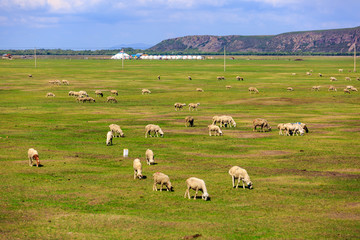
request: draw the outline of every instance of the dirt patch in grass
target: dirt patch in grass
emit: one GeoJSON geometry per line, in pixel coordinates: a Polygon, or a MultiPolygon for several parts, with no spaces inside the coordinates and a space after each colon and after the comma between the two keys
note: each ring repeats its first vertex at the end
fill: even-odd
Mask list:
{"type": "Polygon", "coordinates": [[[260,151],[257,153],[247,154],[243,154],[242,157],[254,157],[271,156],[278,156],[291,154],[294,153],[289,151],[275,150],[266,150],[264,151],[260,151]]]}
{"type": "Polygon", "coordinates": [[[346,129],[344,129],[341,131],[348,132],[360,132],[360,128],[350,128],[346,129]]]}
{"type": "Polygon", "coordinates": [[[248,139],[253,138],[259,138],[267,137],[271,136],[267,133],[263,133],[257,132],[246,133],[237,131],[223,131],[223,134],[226,135],[233,137],[240,138],[244,138],[248,139]]]}
{"type": "Polygon", "coordinates": [[[335,219],[348,220],[352,220],[359,221],[360,219],[360,215],[359,215],[356,213],[344,213],[336,212],[338,213],[333,213],[328,215],[330,218],[335,219]]]}

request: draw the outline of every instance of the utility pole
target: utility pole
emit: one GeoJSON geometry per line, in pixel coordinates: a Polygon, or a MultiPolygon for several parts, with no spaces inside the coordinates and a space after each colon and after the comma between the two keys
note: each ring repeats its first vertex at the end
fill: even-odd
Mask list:
{"type": "Polygon", "coordinates": [[[36,52],[36,48],[35,46],[34,51],[35,65],[35,69],[37,67],[37,63],[36,52]]]}
{"type": "Polygon", "coordinates": [[[354,44],[354,72],[356,72],[356,41],[354,44]]]}
{"type": "Polygon", "coordinates": [[[224,47],[224,73],[226,70],[226,59],[225,46],[224,47]]]}

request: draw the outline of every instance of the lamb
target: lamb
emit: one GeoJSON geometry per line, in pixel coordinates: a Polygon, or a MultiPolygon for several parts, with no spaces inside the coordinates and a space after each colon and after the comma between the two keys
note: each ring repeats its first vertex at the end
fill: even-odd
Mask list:
{"type": "Polygon", "coordinates": [[[339,72],[343,72],[343,69],[338,69],[339,72]]]}
{"type": "Polygon", "coordinates": [[[32,167],[33,165],[33,160],[36,160],[36,166],[39,167],[40,163],[38,152],[36,150],[32,148],[31,147],[28,151],[29,165],[30,166],[32,167]]]}
{"type": "Polygon", "coordinates": [[[261,131],[265,132],[265,128],[268,130],[266,131],[271,131],[271,128],[268,122],[267,121],[267,120],[259,118],[257,118],[253,120],[253,131],[256,131],[256,129],[259,125],[261,128],[260,132],[261,131]]]}
{"type": "Polygon", "coordinates": [[[142,179],[143,175],[142,174],[142,166],[140,160],[141,159],[136,158],[133,162],[134,175],[134,179],[138,178],[141,179],[142,179]]]}
{"type": "Polygon", "coordinates": [[[192,80],[191,76],[188,76],[188,80],[192,80]]]}
{"type": "Polygon", "coordinates": [[[209,195],[204,181],[201,179],[193,177],[191,177],[186,180],[186,183],[187,187],[184,197],[185,199],[187,194],[189,199],[190,199],[190,194],[189,190],[192,189],[196,191],[194,196],[194,200],[196,200],[196,198],[198,191],[199,190],[203,192],[202,197],[202,199],[206,201],[208,199],[209,195]]]}
{"type": "Polygon", "coordinates": [[[111,90],[111,92],[110,90],[111,94],[118,96],[118,91],[116,90],[111,90]]]}
{"type": "Polygon", "coordinates": [[[114,137],[124,137],[124,134],[119,125],[115,124],[110,124],[109,127],[111,132],[113,133],[114,137]]]}
{"type": "Polygon", "coordinates": [[[226,89],[231,89],[233,87],[230,85],[226,85],[226,87],[225,85],[226,89]]]}
{"type": "Polygon", "coordinates": [[[146,156],[146,161],[148,165],[155,164],[154,158],[154,154],[152,150],[148,149],[147,149],[145,154],[146,156]]]}
{"type": "Polygon", "coordinates": [[[295,90],[291,87],[289,87],[288,86],[287,91],[293,91],[295,90]]]}
{"type": "Polygon", "coordinates": [[[351,78],[349,77],[345,77],[345,81],[351,81],[351,78]]]}
{"type": "Polygon", "coordinates": [[[338,80],[334,77],[330,77],[330,81],[336,81],[338,80]]]}
{"type": "Polygon", "coordinates": [[[172,185],[168,176],[162,173],[158,172],[154,173],[153,176],[154,182],[153,187],[153,191],[158,191],[157,188],[157,184],[160,184],[160,191],[162,191],[164,184],[166,187],[167,191],[172,191],[173,189],[172,185]]]}
{"type": "Polygon", "coordinates": [[[215,134],[215,136],[222,136],[223,134],[219,126],[215,125],[208,125],[209,131],[209,136],[212,136],[212,132],[216,133],[215,134]]]}
{"type": "Polygon", "coordinates": [[[337,91],[337,90],[334,86],[330,85],[328,89],[328,91],[337,91]]]}
{"type": "Polygon", "coordinates": [[[62,80],[62,84],[65,85],[69,85],[69,81],[67,80],[62,80]]]}
{"type": "Polygon", "coordinates": [[[184,103],[175,103],[174,105],[175,111],[180,110],[182,110],[185,105],[186,107],[186,104],[184,103]]]}
{"type": "Polygon", "coordinates": [[[107,102],[109,103],[110,102],[117,103],[118,102],[114,97],[110,96],[107,97],[107,102]]]}
{"type": "Polygon", "coordinates": [[[189,107],[189,111],[192,110],[192,111],[195,110],[197,111],[197,109],[200,104],[201,103],[195,103],[197,104],[193,103],[189,103],[188,105],[189,107]]]}
{"type": "Polygon", "coordinates": [[[103,96],[103,94],[101,90],[96,90],[95,92],[96,96],[104,97],[103,96]]]}
{"type": "Polygon", "coordinates": [[[253,92],[258,94],[260,92],[256,89],[258,88],[253,87],[249,87],[248,90],[250,93],[254,93],[253,92]]]}
{"type": "Polygon", "coordinates": [[[295,134],[298,135],[300,134],[301,136],[304,135],[305,131],[301,126],[300,124],[294,123],[287,123],[283,125],[285,126],[284,127],[286,131],[286,136],[295,136],[295,134]]]}
{"type": "Polygon", "coordinates": [[[320,86],[313,86],[312,89],[312,91],[319,91],[320,90],[320,86]]]}
{"type": "Polygon", "coordinates": [[[114,136],[112,132],[113,131],[108,131],[107,134],[106,144],[107,146],[112,145],[112,140],[114,136]]]}
{"type": "Polygon", "coordinates": [[[196,91],[200,92],[204,92],[202,88],[196,88],[196,91]]]}
{"type": "Polygon", "coordinates": [[[232,178],[233,189],[234,188],[238,188],[238,186],[240,182],[241,179],[243,183],[243,189],[245,189],[245,182],[250,190],[251,189],[253,188],[253,185],[247,172],[245,169],[241,168],[238,166],[234,166],[230,168],[229,173],[232,178]],[[235,187],[235,179],[239,179],[236,185],[235,187]]]}
{"type": "Polygon", "coordinates": [[[55,97],[55,94],[51,92],[48,92],[46,95],[46,97],[55,97]]]}
{"type": "Polygon", "coordinates": [[[350,94],[350,90],[346,88],[342,91],[344,91],[344,93],[346,93],[350,94]]]}
{"type": "Polygon", "coordinates": [[[283,135],[283,131],[285,131],[286,130],[284,125],[286,125],[281,123],[277,125],[277,127],[279,130],[279,135],[283,135]]]}
{"type": "Polygon", "coordinates": [[[241,81],[245,80],[242,78],[244,77],[237,76],[236,75],[236,80],[241,81]]]}
{"type": "Polygon", "coordinates": [[[147,94],[151,94],[151,91],[148,89],[142,89],[142,95],[147,94]]]}
{"type": "Polygon", "coordinates": [[[193,127],[194,125],[194,118],[190,116],[187,116],[185,119],[185,125],[187,128],[189,124],[189,127],[193,127]]]}
{"type": "Polygon", "coordinates": [[[152,131],[154,133],[154,137],[158,137],[160,133],[160,135],[162,138],[164,134],[160,127],[157,125],[152,124],[148,124],[145,128],[145,137],[146,139],[149,134],[150,137],[152,137],[151,134],[152,131]]]}

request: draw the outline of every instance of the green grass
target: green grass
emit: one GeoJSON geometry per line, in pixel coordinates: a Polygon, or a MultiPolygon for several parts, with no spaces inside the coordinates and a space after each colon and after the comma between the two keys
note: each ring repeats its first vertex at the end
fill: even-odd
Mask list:
{"type": "Polygon", "coordinates": [[[0,239],[180,239],[185,236],[201,234],[201,239],[358,239],[360,235],[360,137],[359,92],[344,95],[342,89],[350,84],[360,89],[359,74],[347,71],[352,69],[352,57],[303,57],[304,61],[293,61],[296,57],[259,57],[247,56],[228,61],[225,73],[222,59],[198,61],[126,61],[123,70],[120,61],[100,60],[38,59],[36,69],[32,60],[0,61],[0,159],[1,163],[0,222],[0,239]],[[185,181],[191,175],[205,180],[212,201],[184,199],[185,181]],[[254,190],[233,189],[228,171],[233,164],[246,168],[254,185],[254,190]],[[237,128],[223,129],[223,137],[209,137],[207,129],[213,115],[231,115],[237,123],[237,128]],[[303,137],[278,136],[277,123],[304,121],[311,131],[303,137]],[[175,192],[152,192],[152,174],[159,171],[169,175],[175,192]],[[106,133],[111,122],[120,125],[126,138],[115,138],[113,146],[105,146],[106,133]],[[85,90],[98,101],[94,104],[78,103],[68,95],[69,90],[85,90]],[[150,123],[159,124],[165,133],[164,138],[144,138],[144,126],[150,123]],[[271,133],[252,132],[252,120],[258,117],[267,119],[273,129],[271,133]],[[27,151],[31,146],[38,150],[43,168],[28,167],[27,151]],[[143,172],[147,179],[133,180],[132,160],[138,157],[143,161],[143,172]],[[199,111],[174,111],[174,102],[200,102],[199,111]],[[144,157],[147,147],[154,151],[157,165],[147,166],[144,157]],[[106,104],[111,88],[119,91],[118,104],[106,104]],[[70,86],[51,86],[47,81],[56,79],[70,81],[70,86]],[[195,117],[195,128],[185,128],[184,121],[185,116],[195,117]],[[105,98],[95,97],[95,89],[104,89],[105,98]],[[259,88],[260,94],[249,94],[247,89],[251,86],[259,88]],[[149,88],[153,94],[141,95],[141,88],[149,88]],[[122,158],[123,148],[129,148],[129,158],[122,158]],[[338,88],[337,92],[326,91],[330,84],[338,88]],[[315,85],[323,86],[319,92],[309,90],[315,85]],[[56,98],[45,98],[47,92],[55,92],[56,98]],[[243,76],[246,81],[235,81],[237,75],[243,76]],[[225,76],[227,80],[217,81],[216,76],[225,76]],[[330,83],[330,76],[336,77],[339,81],[330,83]],[[352,77],[352,82],[344,82],[346,76],[352,77]],[[294,92],[285,91],[288,86],[295,88],[294,92]],[[196,87],[204,88],[204,92],[195,92],[196,87]],[[304,74],[313,69],[312,77],[304,74]],[[337,68],[343,68],[346,72],[338,73],[337,68]],[[232,85],[228,91],[224,85],[232,85]],[[186,79],[189,74],[193,81],[186,79]]]}

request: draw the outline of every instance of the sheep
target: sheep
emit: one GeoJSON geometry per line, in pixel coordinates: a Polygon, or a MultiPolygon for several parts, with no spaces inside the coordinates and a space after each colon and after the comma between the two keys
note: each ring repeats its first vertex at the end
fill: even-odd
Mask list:
{"type": "Polygon", "coordinates": [[[352,91],[356,91],[357,92],[358,91],[357,88],[353,87],[351,87],[350,90],[352,91]]]}
{"type": "Polygon", "coordinates": [[[180,110],[182,110],[185,105],[186,107],[186,104],[184,103],[175,103],[174,105],[175,111],[180,110]]]}
{"type": "Polygon", "coordinates": [[[319,73],[319,77],[323,77],[322,73],[319,73]]]}
{"type": "Polygon", "coordinates": [[[226,89],[231,89],[233,87],[230,85],[226,85],[226,87],[225,85],[226,89]]]}
{"type": "Polygon", "coordinates": [[[226,126],[233,127],[231,126],[236,127],[236,123],[232,117],[231,116],[227,116],[223,115],[225,116],[220,116],[220,124],[221,128],[223,126],[228,127],[226,126]]]}
{"type": "Polygon", "coordinates": [[[351,81],[351,78],[349,77],[345,77],[345,81],[351,81]]]}
{"type": "Polygon", "coordinates": [[[59,80],[51,80],[47,82],[51,83],[49,84],[57,85],[61,85],[61,81],[59,80]]]}
{"type": "Polygon", "coordinates": [[[51,92],[48,92],[46,95],[46,97],[55,97],[55,94],[51,92]]]}
{"type": "Polygon", "coordinates": [[[319,91],[320,90],[320,86],[313,86],[311,90],[314,91],[319,91]]]}
{"type": "Polygon", "coordinates": [[[330,81],[336,81],[338,80],[334,77],[330,77],[330,81]]]}
{"type": "Polygon", "coordinates": [[[142,89],[142,95],[147,94],[151,94],[151,91],[148,89],[142,89]]]}
{"type": "Polygon", "coordinates": [[[96,96],[104,97],[103,96],[103,94],[101,90],[96,90],[95,92],[96,96]]]}
{"type": "Polygon", "coordinates": [[[347,85],[346,88],[350,90],[350,89],[354,87],[351,85],[347,85]]]}
{"type": "Polygon", "coordinates": [[[107,146],[112,145],[112,140],[114,136],[112,132],[113,131],[108,131],[107,134],[106,144],[107,146]]]}
{"type": "Polygon", "coordinates": [[[115,97],[109,96],[107,98],[107,102],[110,103],[110,102],[115,103],[117,103],[118,102],[115,97]]]}
{"type": "Polygon", "coordinates": [[[141,179],[142,179],[143,175],[142,174],[142,166],[140,160],[141,159],[136,158],[133,162],[134,175],[134,179],[138,178],[141,179]]]}
{"type": "Polygon", "coordinates": [[[217,125],[215,124],[220,123],[221,126],[222,123],[221,116],[214,116],[212,119],[213,123],[212,121],[212,125],[217,125]]]}
{"type": "Polygon", "coordinates": [[[292,73],[292,76],[295,76],[296,74],[297,73],[292,73]]]}
{"type": "Polygon", "coordinates": [[[289,87],[288,86],[287,91],[293,91],[295,90],[291,87],[289,87]]]}
{"type": "Polygon", "coordinates": [[[192,189],[196,191],[194,196],[194,200],[196,200],[196,197],[199,190],[203,192],[202,197],[202,199],[206,201],[208,199],[209,195],[204,181],[201,179],[193,177],[191,177],[186,180],[186,183],[187,187],[184,197],[185,199],[187,194],[189,199],[190,199],[190,194],[189,190],[192,189]]]}
{"type": "Polygon", "coordinates": [[[190,116],[187,116],[185,119],[185,125],[187,128],[189,124],[189,127],[193,127],[194,125],[194,118],[190,116]]]}
{"type": "Polygon", "coordinates": [[[150,137],[152,137],[151,134],[152,131],[154,133],[154,137],[158,137],[160,133],[160,135],[162,138],[164,134],[161,128],[157,125],[152,124],[148,124],[145,128],[145,137],[146,139],[149,134],[150,137]]]}
{"type": "Polygon", "coordinates": [[[259,93],[258,89],[254,87],[249,87],[248,90],[250,93],[254,93],[253,92],[257,94],[259,93]]]}
{"type": "Polygon", "coordinates": [[[283,131],[285,131],[286,130],[284,124],[281,123],[277,125],[277,127],[279,130],[279,135],[283,135],[283,131]]]}
{"type": "Polygon", "coordinates": [[[344,91],[344,93],[346,93],[350,94],[350,90],[346,88],[342,91],[344,91]]]}
{"type": "Polygon", "coordinates": [[[191,76],[188,76],[188,80],[192,80],[191,76]]]}
{"type": "Polygon", "coordinates": [[[343,72],[343,69],[338,69],[338,72],[343,72]]]}
{"type": "Polygon", "coordinates": [[[330,85],[328,89],[328,91],[337,91],[337,90],[334,86],[330,85]]]}
{"type": "Polygon", "coordinates": [[[32,148],[31,147],[28,151],[29,165],[30,166],[32,167],[33,165],[33,160],[36,160],[36,166],[39,167],[40,163],[38,152],[36,150],[32,148]]]}
{"type": "Polygon", "coordinates": [[[111,132],[113,133],[114,137],[124,137],[124,134],[119,125],[115,124],[110,124],[109,127],[111,132]]]}
{"type": "Polygon", "coordinates": [[[259,125],[261,128],[260,132],[261,131],[265,132],[265,128],[268,130],[266,131],[271,131],[271,128],[268,122],[267,121],[267,120],[259,118],[257,118],[253,120],[253,131],[256,131],[256,129],[259,125]]]}
{"type": "Polygon", "coordinates": [[[311,76],[312,74],[310,72],[306,72],[306,75],[311,76]]]}
{"type": "Polygon", "coordinates": [[[237,76],[236,75],[236,80],[241,81],[245,80],[242,78],[244,77],[237,76]]]}
{"type": "Polygon", "coordinates": [[[223,76],[217,76],[217,80],[225,80],[225,77],[223,76]]]}
{"type": "Polygon", "coordinates": [[[154,158],[154,154],[152,150],[148,149],[147,149],[145,154],[146,156],[146,161],[148,165],[155,164],[154,158]]]}
{"type": "Polygon", "coordinates": [[[74,93],[74,91],[69,91],[68,95],[70,96],[74,96],[75,91],[74,93]]]}
{"type": "Polygon", "coordinates": [[[232,182],[233,188],[238,188],[238,186],[240,182],[241,179],[243,183],[243,189],[245,189],[245,182],[250,190],[251,189],[253,188],[253,185],[247,172],[245,169],[241,168],[238,166],[234,166],[230,168],[229,173],[229,174],[232,178],[232,182]],[[235,187],[235,179],[239,179],[236,185],[235,187]]]}
{"type": "Polygon", "coordinates": [[[157,188],[157,184],[160,184],[160,191],[162,191],[164,184],[166,187],[167,191],[172,191],[173,189],[172,185],[168,176],[162,173],[158,172],[154,173],[153,176],[154,182],[153,187],[153,191],[158,191],[157,188]]]}
{"type": "Polygon", "coordinates": [[[286,136],[295,136],[295,134],[298,135],[300,134],[301,136],[304,135],[305,131],[300,124],[296,123],[288,123],[284,124],[284,127],[286,131],[286,136]]]}
{"type": "Polygon", "coordinates": [[[360,81],[360,77],[355,78],[359,81],[360,81]]]}
{"type": "Polygon", "coordinates": [[[204,92],[202,88],[196,88],[196,91],[200,92],[204,92]]]}
{"type": "Polygon", "coordinates": [[[28,77],[32,77],[32,74],[28,74],[28,77]]]}
{"type": "Polygon", "coordinates": [[[62,84],[65,85],[69,85],[69,81],[67,80],[62,80],[62,84]]]}
{"type": "Polygon", "coordinates": [[[215,134],[215,136],[222,136],[223,134],[219,126],[215,125],[208,125],[209,131],[209,136],[212,136],[212,132],[216,133],[215,134]]]}
{"type": "Polygon", "coordinates": [[[160,75],[157,76],[158,80],[160,80],[160,75]]]}
{"type": "Polygon", "coordinates": [[[111,94],[118,96],[118,91],[116,90],[111,90],[111,92],[110,90],[111,94]]]}
{"type": "Polygon", "coordinates": [[[79,95],[83,95],[87,97],[89,97],[89,96],[86,91],[79,91],[79,95]]]}
{"type": "Polygon", "coordinates": [[[196,110],[197,112],[197,109],[200,104],[201,103],[190,103],[188,104],[189,108],[189,112],[191,109],[191,111],[196,110]]]}

